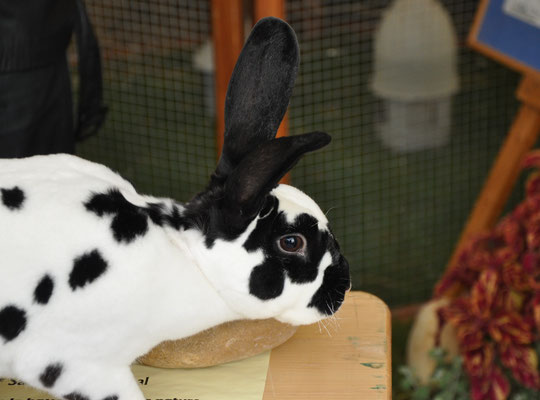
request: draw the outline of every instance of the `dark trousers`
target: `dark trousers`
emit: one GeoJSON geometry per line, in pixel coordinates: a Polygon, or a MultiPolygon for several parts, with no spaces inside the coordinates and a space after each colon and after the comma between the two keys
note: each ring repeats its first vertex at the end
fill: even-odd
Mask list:
{"type": "Polygon", "coordinates": [[[73,116],[73,107],[70,77],[67,61],[64,57],[52,65],[32,70],[0,73],[0,158],[13,158],[26,157],[39,154],[64,153],[74,153],[75,147],[75,138],[73,116]]]}

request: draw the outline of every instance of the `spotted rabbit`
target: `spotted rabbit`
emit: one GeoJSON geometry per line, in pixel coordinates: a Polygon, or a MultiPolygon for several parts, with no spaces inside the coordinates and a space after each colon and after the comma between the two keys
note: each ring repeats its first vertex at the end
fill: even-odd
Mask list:
{"type": "Polygon", "coordinates": [[[339,308],[350,285],[348,265],[322,211],[310,197],[293,187],[277,183],[304,154],[329,144],[329,135],[318,132],[275,139],[276,131],[287,108],[298,66],[298,47],[293,30],[278,18],[265,18],[255,26],[242,51],[230,81],[226,103],[225,149],[206,189],[184,205],[173,200],[139,195],[131,184],[106,167],[64,154],[0,161],[0,376],[15,378],[67,400],[144,400],[129,368],[130,362],[164,340],[186,337],[229,320],[271,318],[294,324],[310,324],[331,315],[339,308]]]}

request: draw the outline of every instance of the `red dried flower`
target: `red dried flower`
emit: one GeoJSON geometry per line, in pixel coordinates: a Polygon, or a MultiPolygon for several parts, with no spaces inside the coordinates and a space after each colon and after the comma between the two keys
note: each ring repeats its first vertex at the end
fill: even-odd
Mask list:
{"type": "Polygon", "coordinates": [[[538,372],[538,359],[536,351],[529,346],[521,345],[513,345],[510,342],[499,346],[499,356],[502,364],[510,370],[515,379],[526,387],[540,390],[540,376],[538,372]]]}
{"type": "MultiPolygon", "coordinates": [[[[445,274],[436,287],[434,296],[441,297],[457,284],[466,290],[460,297],[452,299],[448,305],[441,308],[438,313],[442,323],[449,323],[454,326],[471,385],[471,397],[475,400],[504,400],[509,396],[510,384],[501,367],[505,367],[515,380],[526,387],[540,390],[540,375],[538,369],[538,356],[531,343],[540,338],[540,172],[530,175],[526,187],[526,198],[492,230],[479,235],[468,243],[458,257],[458,263],[445,274]]],[[[540,151],[535,151],[526,157],[523,167],[540,167],[540,151]]]]}
{"type": "Polygon", "coordinates": [[[470,381],[471,385],[471,396],[472,400],[505,400],[508,396],[510,392],[510,385],[500,369],[495,366],[484,375],[480,377],[471,377],[470,381]]]}

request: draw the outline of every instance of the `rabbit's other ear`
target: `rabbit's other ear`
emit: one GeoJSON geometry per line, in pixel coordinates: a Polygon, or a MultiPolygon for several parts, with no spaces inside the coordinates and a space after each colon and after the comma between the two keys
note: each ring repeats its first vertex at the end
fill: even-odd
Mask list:
{"type": "Polygon", "coordinates": [[[260,20],[254,27],[243,48],[229,82],[225,107],[225,127],[223,151],[216,170],[218,176],[226,177],[232,172],[242,159],[260,144],[274,138],[288,106],[297,73],[299,61],[299,50],[295,33],[287,23],[277,18],[269,17],[260,20]]]}
{"type": "Polygon", "coordinates": [[[301,135],[274,139],[261,144],[254,150],[243,158],[240,164],[229,176],[225,185],[225,210],[229,222],[234,225],[239,226],[251,219],[257,214],[262,206],[266,196],[278,183],[281,178],[297,163],[303,154],[323,147],[329,143],[332,138],[327,134],[320,131],[301,135]]]}

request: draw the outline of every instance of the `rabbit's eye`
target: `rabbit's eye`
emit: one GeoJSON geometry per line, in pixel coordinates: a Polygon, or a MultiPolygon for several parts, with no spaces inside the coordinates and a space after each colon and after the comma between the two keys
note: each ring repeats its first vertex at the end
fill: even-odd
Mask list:
{"type": "Polygon", "coordinates": [[[300,251],[304,249],[305,245],[305,240],[302,235],[296,234],[290,234],[292,235],[287,235],[280,238],[278,243],[281,250],[288,253],[295,253],[300,251]]]}

